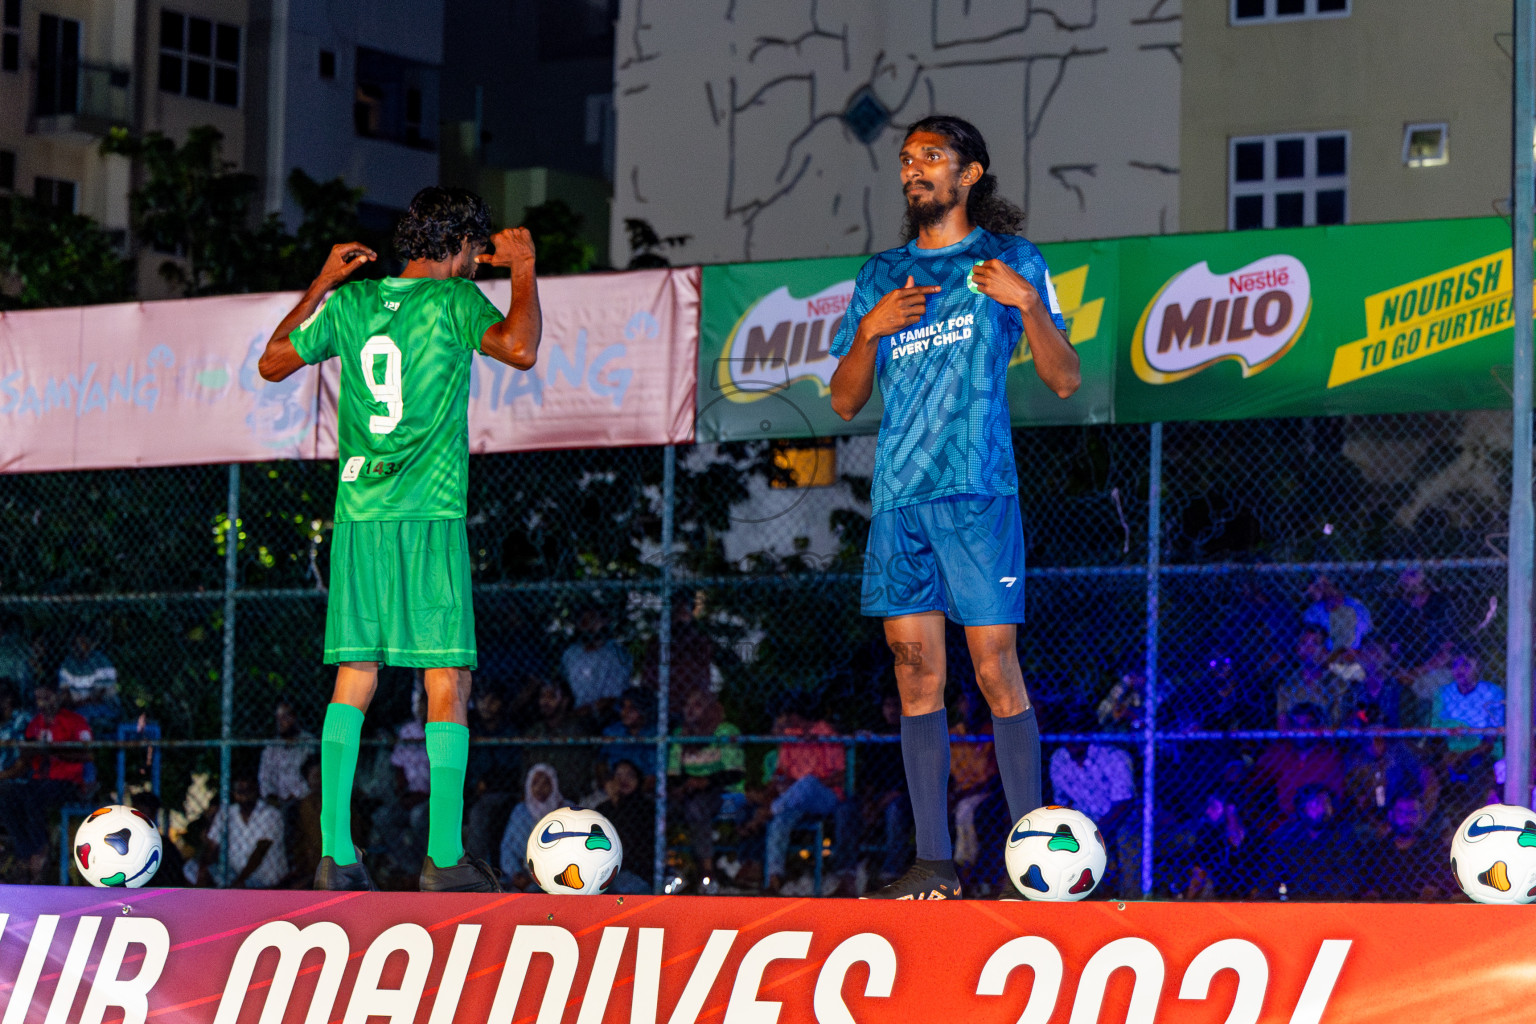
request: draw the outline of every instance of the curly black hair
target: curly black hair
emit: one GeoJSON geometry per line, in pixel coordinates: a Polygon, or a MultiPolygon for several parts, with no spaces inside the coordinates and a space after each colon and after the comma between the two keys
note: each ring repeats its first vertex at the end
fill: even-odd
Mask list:
{"type": "Polygon", "coordinates": [[[489,209],[482,198],[467,189],[430,186],[419,191],[413,198],[407,212],[396,227],[394,243],[397,254],[406,261],[421,259],[439,261],[449,259],[459,251],[463,241],[487,242],[492,234],[489,209]]]}
{"type": "MultiPolygon", "coordinates": [[[[995,176],[987,172],[990,160],[985,140],[977,128],[966,120],[949,115],[932,115],[916,122],[907,129],[907,138],[917,132],[930,132],[944,136],[956,153],[961,169],[973,162],[979,163],[983,171],[981,178],[971,187],[966,204],[967,217],[973,224],[999,235],[1019,235],[1025,230],[1026,215],[1020,207],[998,194],[998,184],[995,176]]],[[[904,222],[904,241],[916,236],[916,226],[909,210],[904,222]]]]}

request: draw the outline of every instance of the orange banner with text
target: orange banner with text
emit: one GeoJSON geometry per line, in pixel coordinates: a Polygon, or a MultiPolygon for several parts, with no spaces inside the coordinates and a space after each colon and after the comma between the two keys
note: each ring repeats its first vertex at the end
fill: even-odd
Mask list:
{"type": "Polygon", "coordinates": [[[725,898],[106,890],[0,886],[0,1019],[111,1024],[141,1022],[344,1022],[539,1024],[640,1024],[923,1021],[1121,1022],[1285,1022],[1522,1021],[1531,1019],[1536,987],[1529,951],[1536,942],[1536,915],[1524,908],[1465,905],[1322,904],[897,902],[725,898]]]}

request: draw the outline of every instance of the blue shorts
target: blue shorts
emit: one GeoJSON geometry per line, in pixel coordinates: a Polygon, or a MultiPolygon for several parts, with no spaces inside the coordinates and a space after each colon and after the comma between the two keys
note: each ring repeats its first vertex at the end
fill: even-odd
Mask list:
{"type": "Polygon", "coordinates": [[[861,598],[861,613],[870,617],[890,617],[940,610],[957,623],[968,626],[1023,623],[1025,617],[1024,546],[1021,515],[1017,495],[989,496],[961,495],[915,504],[875,514],[870,525],[861,598]]]}

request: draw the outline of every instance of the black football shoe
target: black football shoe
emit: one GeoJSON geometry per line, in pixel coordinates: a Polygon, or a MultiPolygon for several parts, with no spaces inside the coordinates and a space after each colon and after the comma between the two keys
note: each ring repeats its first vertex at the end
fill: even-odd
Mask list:
{"type": "Polygon", "coordinates": [[[429,856],[424,859],[419,879],[419,891],[424,892],[462,892],[501,893],[503,890],[490,866],[483,861],[465,853],[455,865],[447,868],[439,868],[429,856]]]}
{"type": "Polygon", "coordinates": [[[362,859],[361,851],[355,849],[355,860],[353,864],[343,866],[337,865],[330,856],[323,856],[318,863],[313,884],[314,890],[341,891],[378,891],[362,859]]]}
{"type": "Polygon", "coordinates": [[[866,899],[920,900],[957,900],[962,898],[962,888],[952,861],[931,861],[917,860],[907,872],[895,881],[861,898],[866,899]]]}

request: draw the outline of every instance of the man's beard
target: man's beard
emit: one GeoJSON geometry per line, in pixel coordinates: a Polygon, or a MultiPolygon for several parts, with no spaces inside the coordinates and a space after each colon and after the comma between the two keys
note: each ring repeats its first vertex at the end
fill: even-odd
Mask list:
{"type": "Polygon", "coordinates": [[[908,237],[915,237],[919,230],[938,224],[958,203],[958,192],[951,187],[947,195],[940,195],[936,187],[926,189],[916,185],[911,192],[906,193],[907,201],[904,223],[908,237]],[[923,196],[924,191],[929,195],[923,196]]]}

